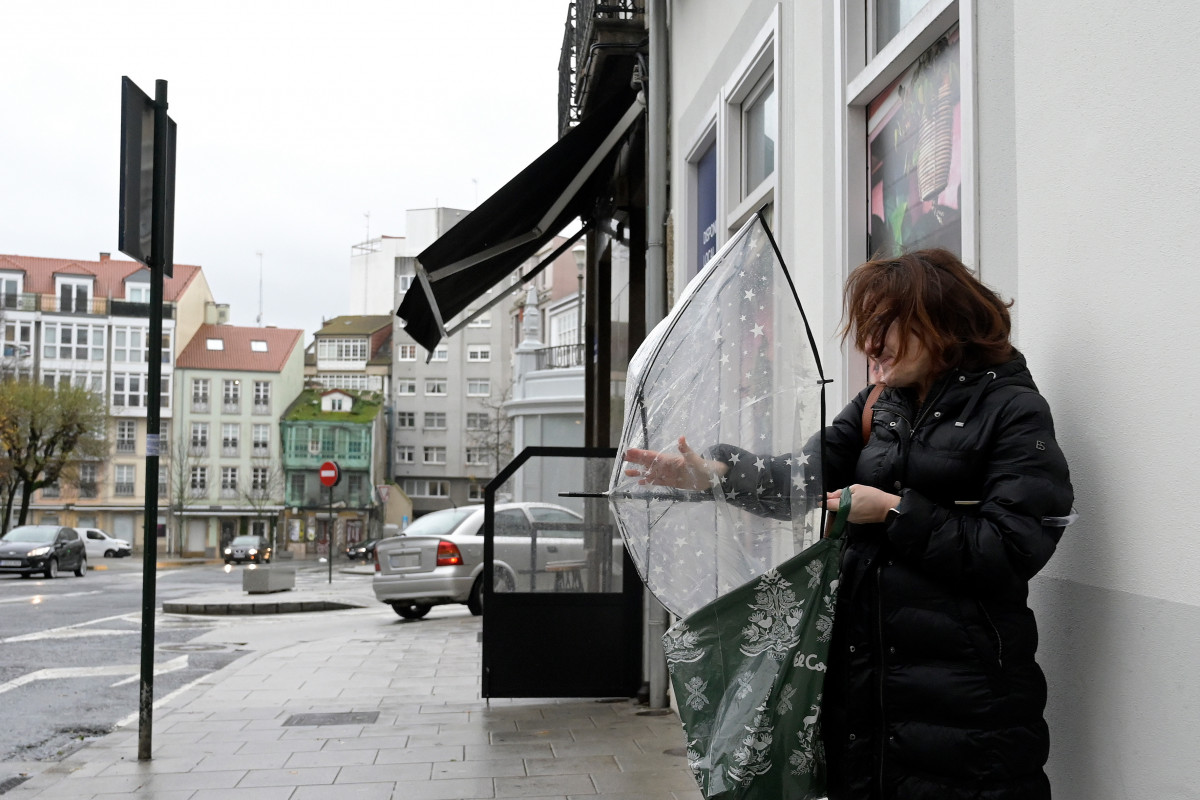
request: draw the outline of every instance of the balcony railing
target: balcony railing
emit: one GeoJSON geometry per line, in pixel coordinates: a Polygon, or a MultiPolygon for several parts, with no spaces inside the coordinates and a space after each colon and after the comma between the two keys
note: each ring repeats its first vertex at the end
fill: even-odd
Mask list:
{"type": "Polygon", "coordinates": [[[189,455],[196,457],[206,457],[208,454],[208,448],[207,444],[199,444],[193,443],[189,448],[189,455]]]}
{"type": "Polygon", "coordinates": [[[222,404],[222,413],[229,414],[240,414],[240,400],[225,400],[222,404]]]}
{"type": "Polygon", "coordinates": [[[132,453],[136,451],[136,441],[129,439],[117,439],[115,447],[117,453],[132,453]]]}
{"type": "Polygon", "coordinates": [[[114,492],[115,496],[124,497],[132,497],[135,493],[135,484],[131,483],[116,483],[114,487],[114,492]]]}
{"type": "Polygon", "coordinates": [[[85,483],[80,483],[78,487],[78,496],[83,499],[95,498],[98,496],[97,485],[95,482],[89,482],[85,483]]]}
{"type": "Polygon", "coordinates": [[[198,400],[193,398],[191,405],[191,411],[194,413],[208,413],[210,409],[210,405],[207,399],[203,400],[198,400]]]}
{"type": "MultiPolygon", "coordinates": [[[[112,300],[109,304],[109,312],[111,316],[150,318],[150,303],[141,303],[122,300],[112,300]]],[[[173,319],[174,313],[174,304],[163,302],[162,319],[173,319]]]]}
{"type": "Polygon", "coordinates": [[[21,311],[35,311],[40,310],[40,301],[41,295],[30,293],[23,293],[9,294],[0,295],[0,307],[6,310],[21,311]]]}
{"type": "Polygon", "coordinates": [[[580,367],[584,365],[584,346],[579,344],[573,344],[542,348],[536,352],[537,360],[537,369],[541,370],[548,369],[558,369],[580,367]]]}
{"type": "Polygon", "coordinates": [[[238,444],[236,441],[230,442],[223,443],[221,450],[221,456],[226,457],[237,457],[239,454],[239,448],[238,444]]]}
{"type": "Polygon", "coordinates": [[[207,498],[208,494],[208,490],[206,486],[191,486],[188,490],[188,497],[194,499],[200,499],[207,498]]]}
{"type": "Polygon", "coordinates": [[[235,499],[239,496],[236,487],[222,486],[220,492],[220,497],[223,499],[235,499]]]}
{"type": "Polygon", "coordinates": [[[267,415],[271,414],[271,405],[270,401],[262,402],[255,401],[252,406],[252,414],[257,415],[267,415]]]}
{"type": "MultiPolygon", "coordinates": [[[[645,0],[577,0],[569,8],[559,69],[559,114],[560,136],[577,120],[589,90],[589,83],[599,72],[599,62],[608,56],[621,53],[633,53],[643,49],[645,0]]],[[[620,78],[627,82],[630,76],[626,73],[620,78]]]]}

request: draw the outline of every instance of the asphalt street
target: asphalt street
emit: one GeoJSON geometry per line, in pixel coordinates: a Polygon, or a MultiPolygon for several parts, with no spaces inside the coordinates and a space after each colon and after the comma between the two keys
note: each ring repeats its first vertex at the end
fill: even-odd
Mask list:
{"type": "MultiPolygon", "coordinates": [[[[9,723],[0,726],[0,762],[26,762],[60,758],[92,739],[110,731],[119,723],[137,715],[140,668],[142,565],[137,555],[131,559],[102,559],[81,579],[67,573],[57,579],[23,579],[15,575],[0,575],[0,717],[9,723]]],[[[196,637],[230,623],[222,618],[157,614],[156,618],[154,695],[157,700],[225,665],[245,652],[238,642],[188,644],[196,637]]],[[[157,609],[163,601],[216,589],[240,589],[242,568],[207,565],[157,571],[157,609]]]]}

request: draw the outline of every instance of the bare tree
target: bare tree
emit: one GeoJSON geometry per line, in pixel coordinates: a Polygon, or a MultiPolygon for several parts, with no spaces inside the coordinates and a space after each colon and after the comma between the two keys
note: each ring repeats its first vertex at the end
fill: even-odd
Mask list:
{"type": "Polygon", "coordinates": [[[175,533],[175,541],[178,552],[183,552],[186,533],[184,527],[184,513],[189,506],[192,495],[191,490],[192,468],[203,465],[203,457],[191,447],[187,433],[181,424],[174,438],[166,442],[160,454],[166,468],[167,490],[165,498],[160,498],[160,504],[165,500],[170,513],[175,533]]]}
{"type": "Polygon", "coordinates": [[[479,401],[482,411],[477,413],[484,415],[485,424],[466,430],[466,440],[471,447],[481,449],[487,453],[492,473],[496,472],[513,457],[513,422],[504,408],[504,404],[510,399],[511,387],[500,397],[490,396],[479,401]]]}
{"type": "Polygon", "coordinates": [[[251,458],[251,479],[248,484],[242,483],[241,497],[243,502],[254,510],[254,517],[269,522],[269,539],[273,553],[277,548],[277,534],[279,514],[268,510],[273,506],[281,506],[284,501],[285,480],[281,459],[265,456],[251,458]]]}

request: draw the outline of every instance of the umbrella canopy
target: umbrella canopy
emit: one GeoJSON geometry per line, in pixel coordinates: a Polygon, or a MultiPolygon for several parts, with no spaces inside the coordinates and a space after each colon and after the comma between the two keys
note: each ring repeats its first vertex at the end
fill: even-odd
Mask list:
{"type": "Polygon", "coordinates": [[[692,281],[672,311],[645,340],[629,364],[621,453],[636,448],[678,455],[681,435],[693,450],[720,464],[707,488],[689,491],[645,484],[618,462],[611,476],[609,496],[632,559],[649,590],[674,614],[685,617],[725,593],[760,576],[815,542],[820,535],[820,437],[824,424],[824,378],[815,343],[790,276],[763,217],[757,213],[692,281]],[[759,478],[754,496],[738,496],[727,481],[730,476],[759,478]]]}

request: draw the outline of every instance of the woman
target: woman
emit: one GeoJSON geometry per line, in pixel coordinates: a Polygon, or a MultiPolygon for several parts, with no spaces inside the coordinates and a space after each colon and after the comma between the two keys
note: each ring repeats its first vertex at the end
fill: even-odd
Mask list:
{"type": "MultiPolygon", "coordinates": [[[[1046,682],[1034,659],[1038,632],[1027,603],[1028,581],[1052,556],[1062,529],[1046,522],[1071,511],[1072,493],[1067,465],[1055,439],[1050,409],[1033,382],[1022,355],[1011,346],[1008,306],[947,250],[928,250],[862,264],[847,279],[843,334],[874,362],[875,377],[887,386],[867,410],[868,386],[827,427],[823,467],[828,509],[836,510],[842,487],[850,486],[852,501],[821,720],[829,770],[831,799],[992,800],[1049,798],[1050,787],[1043,771],[1049,747],[1044,719],[1046,682]],[[864,445],[864,415],[871,433],[864,445]]],[[[740,487],[726,465],[735,448],[720,444],[704,459],[680,440],[681,457],[666,457],[650,451],[628,451],[626,459],[642,467],[626,470],[648,482],[703,489],[714,472],[753,498],[754,486],[740,487]]]]}

